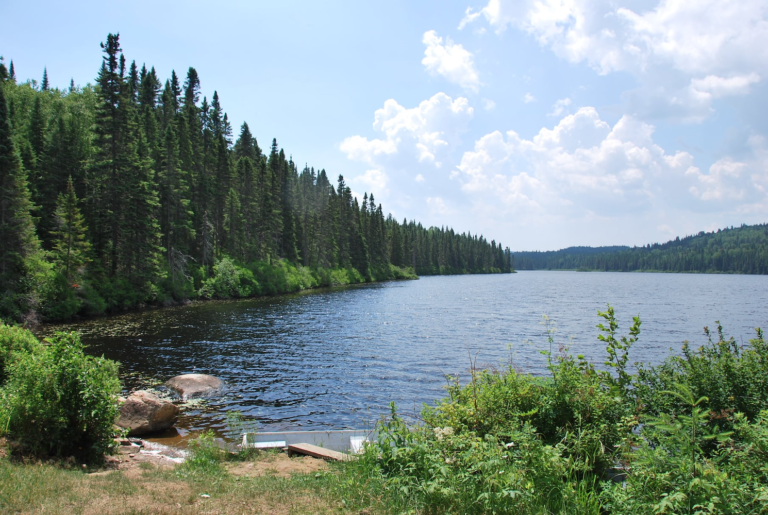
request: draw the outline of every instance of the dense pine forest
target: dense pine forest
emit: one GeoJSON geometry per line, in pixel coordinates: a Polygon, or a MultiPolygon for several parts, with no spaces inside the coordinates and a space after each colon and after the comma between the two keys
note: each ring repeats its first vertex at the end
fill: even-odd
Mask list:
{"type": "Polygon", "coordinates": [[[558,270],[645,271],[718,273],[768,274],[768,224],[749,225],[728,228],[714,232],[701,232],[695,235],[675,239],[663,244],[655,244],[638,247],[574,247],[548,252],[517,252],[513,253],[515,268],[522,270],[558,270]]]}
{"type": "Polygon", "coordinates": [[[172,303],[188,299],[245,297],[321,286],[437,274],[511,272],[510,250],[478,236],[387,217],[371,192],[359,202],[340,175],[334,184],[324,169],[300,168],[274,140],[263,151],[245,122],[236,137],[217,93],[201,99],[201,79],[191,66],[183,81],[175,72],[163,83],[153,67],[128,63],[115,34],[102,43],[103,59],[94,85],[64,89],[51,88],[46,69],[40,81],[17,82],[13,62],[0,61],[0,179],[3,189],[0,210],[0,318],[17,321],[31,317],[54,320],[79,315],[92,315],[142,305],[172,303]]]}

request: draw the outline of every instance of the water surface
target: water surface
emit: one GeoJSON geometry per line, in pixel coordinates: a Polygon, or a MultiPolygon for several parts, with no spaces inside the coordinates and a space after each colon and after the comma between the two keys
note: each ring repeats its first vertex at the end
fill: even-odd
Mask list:
{"type": "Polygon", "coordinates": [[[244,301],[198,303],[190,306],[128,314],[65,326],[81,332],[90,352],[120,361],[126,389],[138,385],[138,376],[162,382],[178,374],[197,372],[218,375],[230,385],[227,395],[202,409],[189,411],[179,424],[183,432],[204,427],[223,429],[226,410],[240,410],[246,417],[257,419],[262,430],[367,427],[395,401],[403,410],[413,412],[444,395],[445,374],[457,374],[466,380],[471,359],[483,366],[505,366],[510,363],[532,374],[544,374],[546,362],[540,351],[549,349],[541,315],[547,314],[556,325],[556,344],[569,344],[573,354],[583,354],[598,364],[605,360],[604,345],[597,340],[597,311],[610,302],[615,308],[624,335],[636,314],[642,318],[642,335],[630,354],[630,360],[658,363],[688,340],[697,345],[705,342],[702,329],[720,320],[727,333],[746,343],[758,326],[768,327],[768,276],[528,271],[515,274],[438,277],[327,290],[244,301]]]}

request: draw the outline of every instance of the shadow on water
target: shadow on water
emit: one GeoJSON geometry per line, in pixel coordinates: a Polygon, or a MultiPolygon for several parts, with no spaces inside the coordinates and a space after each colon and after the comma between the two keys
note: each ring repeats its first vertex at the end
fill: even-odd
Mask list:
{"type": "Polygon", "coordinates": [[[596,312],[608,302],[615,306],[623,331],[630,325],[632,315],[641,315],[643,332],[629,360],[659,362],[686,340],[703,343],[702,328],[720,319],[728,333],[747,341],[757,326],[768,327],[768,276],[750,276],[552,272],[523,272],[512,275],[430,277],[409,281],[326,289],[250,300],[209,302],[138,312],[49,328],[45,330],[79,330],[89,352],[119,361],[125,390],[157,385],[180,373],[204,373],[219,376],[228,384],[228,392],[219,399],[187,408],[175,432],[160,439],[174,445],[205,427],[224,433],[227,410],[240,410],[246,418],[257,420],[262,430],[337,429],[372,426],[393,400],[406,412],[418,412],[422,403],[442,398],[446,373],[467,377],[470,352],[484,365],[505,366],[512,360],[519,369],[539,375],[546,371],[541,349],[548,348],[540,316],[547,313],[557,324],[556,339],[598,364],[605,360],[604,346],[597,341],[596,312]]]}

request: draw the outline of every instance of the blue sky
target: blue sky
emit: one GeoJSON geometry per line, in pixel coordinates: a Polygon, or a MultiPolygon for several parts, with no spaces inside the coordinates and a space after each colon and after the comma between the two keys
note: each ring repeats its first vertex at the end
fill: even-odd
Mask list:
{"type": "Polygon", "coordinates": [[[100,65],[100,44],[109,32],[119,32],[126,58],[155,67],[163,79],[194,66],[200,74],[204,96],[216,91],[236,128],[246,120],[264,149],[274,137],[298,163],[326,169],[333,178],[342,173],[357,195],[370,190],[392,215],[485,235],[517,250],[548,250],[573,245],[637,245],[727,226],[768,222],[768,83],[768,6],[763,1],[505,0],[418,2],[83,2],[1,1],[0,55],[14,62],[18,79],[40,79],[45,66],[53,86],[92,83],[100,65]]]}

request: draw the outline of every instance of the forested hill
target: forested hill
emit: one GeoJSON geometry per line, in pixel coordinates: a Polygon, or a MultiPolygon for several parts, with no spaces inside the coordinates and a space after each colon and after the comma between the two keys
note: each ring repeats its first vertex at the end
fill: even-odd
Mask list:
{"type": "Polygon", "coordinates": [[[638,247],[574,247],[548,252],[513,252],[514,265],[518,270],[556,269],[616,271],[648,271],[722,273],[768,274],[768,223],[749,226],[733,227],[708,233],[704,232],[660,244],[655,244],[638,247]]]}
{"type": "Polygon", "coordinates": [[[190,66],[183,81],[174,71],[163,83],[152,67],[129,63],[120,48],[119,35],[109,35],[103,45],[103,61],[93,65],[97,84],[60,90],[51,88],[46,70],[41,81],[17,82],[13,63],[0,62],[0,179],[3,183],[0,216],[0,318],[15,319],[32,312],[54,319],[198,297],[239,297],[325,285],[432,274],[510,272],[510,253],[499,243],[446,228],[427,228],[414,221],[392,219],[370,193],[358,202],[341,176],[334,182],[324,170],[298,166],[274,140],[263,151],[245,122],[235,136],[218,94],[201,98],[201,80],[190,66]]]}

